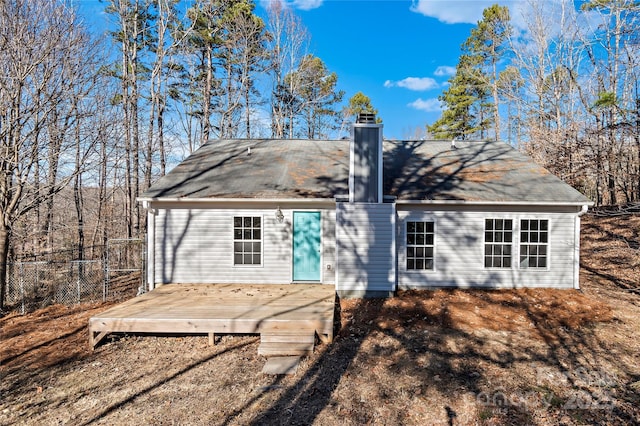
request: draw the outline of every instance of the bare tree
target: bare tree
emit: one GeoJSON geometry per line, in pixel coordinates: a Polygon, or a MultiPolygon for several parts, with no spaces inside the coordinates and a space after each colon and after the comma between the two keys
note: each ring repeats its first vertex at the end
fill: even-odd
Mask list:
{"type": "Polygon", "coordinates": [[[244,119],[244,137],[251,138],[252,111],[259,100],[259,93],[255,85],[256,75],[266,70],[266,60],[267,56],[266,43],[268,36],[265,32],[265,25],[262,19],[253,13],[254,3],[247,1],[240,1],[233,4],[225,13],[222,21],[223,29],[222,43],[219,55],[225,75],[221,79],[225,88],[220,105],[219,118],[219,135],[224,138],[237,137],[240,131],[238,122],[244,119]],[[244,117],[240,117],[239,112],[243,112],[244,117]]]}
{"type": "Polygon", "coordinates": [[[189,72],[189,78],[191,85],[185,99],[190,104],[188,114],[192,116],[198,116],[200,120],[200,145],[211,139],[213,128],[211,121],[216,86],[219,82],[215,79],[214,55],[221,42],[220,38],[221,28],[220,22],[223,10],[219,3],[202,0],[197,0],[187,13],[192,29],[188,38],[188,43],[185,48],[188,59],[193,55],[197,56],[197,61],[187,60],[193,67],[189,72]]]}
{"type": "Polygon", "coordinates": [[[580,87],[577,78],[584,65],[584,53],[578,35],[579,28],[577,12],[570,1],[550,2],[538,2],[530,1],[525,20],[528,29],[521,38],[511,40],[513,56],[512,66],[505,71],[503,95],[510,99],[508,125],[510,134],[515,133],[521,147],[538,162],[578,187],[581,168],[576,166],[581,159],[575,152],[580,136],[580,128],[585,118],[580,99],[580,87]],[[513,109],[518,113],[514,116],[513,109]]]}
{"type": "Polygon", "coordinates": [[[639,66],[638,28],[640,24],[640,6],[637,2],[626,0],[610,0],[606,1],[588,1],[581,7],[591,12],[595,22],[583,34],[585,49],[591,65],[591,82],[589,104],[585,107],[592,113],[592,122],[588,129],[595,149],[596,169],[596,195],[599,203],[618,204],[620,194],[628,202],[634,199],[633,178],[629,179],[629,172],[636,167],[628,162],[636,161],[628,153],[636,148],[632,138],[637,96],[635,77],[639,66]]]}
{"type": "Polygon", "coordinates": [[[272,82],[271,107],[271,121],[272,137],[278,138],[293,137],[294,128],[293,124],[296,107],[295,93],[297,89],[294,85],[296,81],[292,79],[285,81],[286,76],[297,69],[303,57],[307,54],[310,37],[300,18],[295,15],[291,9],[287,7],[279,0],[269,1],[268,18],[268,30],[272,37],[270,46],[271,62],[270,66],[272,82]]]}
{"type": "Polygon", "coordinates": [[[95,75],[94,68],[97,48],[84,29],[78,24],[73,10],[63,3],[33,0],[10,0],[0,3],[0,272],[0,305],[4,303],[7,262],[13,226],[18,220],[48,201],[63,188],[80,172],[75,165],[81,162],[62,154],[66,152],[76,152],[75,145],[77,141],[72,130],[82,115],[82,100],[91,89],[95,75]],[[48,171],[48,178],[44,181],[39,173],[40,169],[48,171]]]}
{"type": "Polygon", "coordinates": [[[149,96],[150,106],[148,120],[145,169],[145,183],[148,188],[151,184],[153,173],[153,158],[156,151],[159,163],[159,173],[162,177],[166,172],[166,161],[167,151],[165,141],[165,121],[167,106],[171,96],[168,81],[173,73],[174,63],[172,59],[191,32],[192,28],[185,27],[177,9],[175,0],[153,0],[152,4],[156,10],[153,29],[155,36],[152,49],[154,56],[149,79],[149,96]]]}
{"type": "Polygon", "coordinates": [[[629,0],[596,0],[584,2],[579,10],[573,1],[564,0],[556,2],[528,2],[529,6],[524,16],[528,29],[512,40],[511,76],[504,83],[510,82],[503,93],[511,99],[508,124],[521,138],[523,148],[537,161],[593,198],[598,205],[635,202],[638,198],[640,183],[637,172],[640,168],[640,144],[637,140],[638,116],[638,78],[640,66],[640,47],[638,43],[640,23],[640,4],[629,0]],[[511,116],[511,103],[517,112],[517,116],[511,116]]]}
{"type": "Polygon", "coordinates": [[[140,207],[136,200],[140,191],[140,143],[139,108],[140,104],[139,81],[141,70],[140,52],[148,46],[150,34],[149,28],[151,20],[150,5],[147,0],[110,0],[106,10],[116,18],[117,30],[112,34],[120,46],[121,60],[118,77],[121,83],[122,124],[124,131],[124,141],[126,153],[125,171],[126,177],[127,207],[127,237],[137,236],[140,231],[140,207]]]}

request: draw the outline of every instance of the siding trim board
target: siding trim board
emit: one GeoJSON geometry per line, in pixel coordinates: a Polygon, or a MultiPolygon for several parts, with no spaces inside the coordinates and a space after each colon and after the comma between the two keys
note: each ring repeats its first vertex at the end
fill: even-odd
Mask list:
{"type": "MultiPolygon", "coordinates": [[[[489,206],[497,207],[504,206],[514,207],[513,206],[553,208],[581,207],[585,206],[585,202],[534,202],[512,201],[480,201],[458,200],[397,200],[396,203],[400,205],[409,205],[458,206],[465,206],[463,207],[480,206],[485,208],[489,206]]],[[[586,206],[592,206],[594,202],[589,202],[586,206]]]]}
{"type": "Polygon", "coordinates": [[[140,197],[136,200],[144,204],[151,203],[157,204],[161,203],[172,204],[178,204],[182,206],[186,204],[220,204],[227,206],[230,204],[268,204],[307,203],[334,204],[334,198],[269,198],[192,198],[162,197],[158,198],[140,197]]]}
{"type": "Polygon", "coordinates": [[[539,214],[562,213],[575,215],[576,214],[582,214],[588,206],[578,204],[574,205],[522,204],[523,203],[509,204],[495,203],[475,204],[459,202],[441,203],[433,203],[407,202],[403,203],[396,201],[397,209],[405,211],[432,212],[483,212],[487,214],[508,213],[524,213],[539,214]]]}
{"type": "Polygon", "coordinates": [[[156,226],[155,221],[157,213],[157,209],[153,208],[148,208],[147,215],[147,232],[146,251],[147,260],[146,275],[146,280],[149,290],[153,290],[156,284],[155,277],[155,258],[156,226]]]}
{"type": "MultiPolygon", "coordinates": [[[[579,277],[580,267],[580,242],[581,216],[579,213],[574,219],[574,245],[573,256],[574,260],[573,289],[580,289],[580,281],[579,277]]],[[[586,208],[584,212],[586,213],[586,208]]]]}

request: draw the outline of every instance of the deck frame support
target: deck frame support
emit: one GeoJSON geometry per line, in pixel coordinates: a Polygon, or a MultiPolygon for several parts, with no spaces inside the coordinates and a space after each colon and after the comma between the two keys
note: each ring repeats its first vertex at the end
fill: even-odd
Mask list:
{"type": "Polygon", "coordinates": [[[215,345],[215,334],[255,334],[281,332],[285,334],[297,331],[316,334],[323,343],[331,343],[333,339],[333,325],[335,306],[335,292],[333,286],[319,285],[236,285],[214,284],[169,284],[158,287],[150,292],[115,306],[89,320],[89,345],[92,350],[110,333],[150,333],[155,334],[178,333],[207,335],[209,345],[215,345]]]}

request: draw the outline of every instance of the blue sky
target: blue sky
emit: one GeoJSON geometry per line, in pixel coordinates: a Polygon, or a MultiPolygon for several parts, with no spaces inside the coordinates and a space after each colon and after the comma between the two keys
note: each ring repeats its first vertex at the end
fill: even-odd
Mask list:
{"type": "MultiPolygon", "coordinates": [[[[416,135],[416,129],[424,129],[425,124],[434,122],[440,115],[438,97],[444,89],[460,55],[460,47],[477,21],[481,18],[483,9],[494,3],[510,6],[517,27],[519,17],[518,8],[524,4],[523,0],[326,0],[284,0],[303,21],[311,36],[310,52],[321,58],[330,71],[338,73],[338,87],[346,92],[345,101],[359,91],[370,97],[384,123],[386,138],[408,138],[416,135]]],[[[82,14],[99,26],[101,21],[106,25],[106,18],[103,13],[105,4],[96,0],[75,0],[82,14]]],[[[257,0],[257,13],[264,16],[268,0],[257,0]]]]}
{"type": "MultiPolygon", "coordinates": [[[[416,129],[424,130],[425,124],[434,122],[440,115],[439,96],[455,68],[460,54],[460,46],[468,36],[475,23],[481,18],[483,9],[496,2],[480,0],[425,0],[419,1],[395,0],[289,0],[289,6],[295,8],[311,34],[311,51],[323,60],[329,69],[336,72],[339,78],[339,88],[345,90],[347,99],[359,91],[370,97],[383,120],[385,138],[408,138],[416,135],[416,129]]],[[[502,1],[497,3],[508,4],[514,3],[502,1]]]]}
{"type": "MultiPolygon", "coordinates": [[[[322,59],[330,70],[338,74],[339,88],[345,91],[347,99],[359,91],[370,97],[383,120],[385,138],[404,138],[415,134],[416,128],[424,129],[425,124],[438,118],[440,114],[437,99],[456,64],[460,53],[460,46],[469,34],[470,24],[447,24],[416,11],[417,4],[410,1],[394,0],[325,0],[312,10],[298,10],[297,14],[302,18],[311,35],[311,51],[322,59]]],[[[458,9],[464,2],[442,2],[437,3],[458,3],[458,9]]]]}
{"type": "MultiPolygon", "coordinates": [[[[338,74],[339,88],[346,92],[345,100],[360,91],[369,96],[383,121],[385,137],[403,139],[422,135],[415,130],[424,131],[426,124],[431,124],[441,116],[440,103],[437,98],[446,87],[447,82],[454,70],[461,52],[460,47],[482,16],[483,10],[495,3],[509,7],[512,24],[518,33],[526,32],[525,14],[532,5],[543,5],[550,17],[560,15],[560,1],[556,0],[281,0],[296,10],[311,34],[311,52],[322,59],[330,70],[338,74]]],[[[550,30],[561,31],[558,23],[548,22],[550,30]]],[[[271,0],[259,0],[258,14],[262,9],[271,0]]],[[[578,9],[583,0],[574,0],[573,4],[578,9]]],[[[585,19],[588,14],[581,13],[585,19]]]]}

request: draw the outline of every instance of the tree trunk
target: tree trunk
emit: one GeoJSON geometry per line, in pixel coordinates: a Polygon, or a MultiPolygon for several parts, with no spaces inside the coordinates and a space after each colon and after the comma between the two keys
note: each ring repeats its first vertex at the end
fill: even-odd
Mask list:
{"type": "MultiPolygon", "coordinates": [[[[138,237],[140,230],[140,210],[137,200],[140,190],[140,158],[139,112],[138,109],[139,99],[137,79],[138,59],[138,46],[133,45],[131,51],[131,60],[130,64],[131,68],[130,80],[131,88],[131,114],[132,136],[133,148],[132,146],[133,160],[133,188],[131,202],[131,214],[133,217],[133,233],[130,237],[138,237]]],[[[134,22],[134,40],[138,39],[140,32],[138,25],[138,19],[136,15],[134,22]]]]}
{"type": "Polygon", "coordinates": [[[126,194],[125,201],[125,208],[126,234],[129,239],[132,235],[132,210],[131,201],[133,197],[131,153],[132,149],[132,120],[130,94],[130,64],[129,52],[131,48],[128,37],[129,32],[126,17],[126,10],[121,10],[121,18],[122,32],[127,35],[123,37],[122,54],[122,97],[123,121],[125,144],[125,190],[126,194]]]}
{"type": "Polygon", "coordinates": [[[82,174],[80,171],[82,167],[81,142],[80,128],[76,127],[75,137],[76,141],[76,148],[75,167],[77,172],[74,181],[73,189],[74,195],[74,202],[76,210],[77,224],[77,249],[78,251],[77,260],[81,261],[84,260],[84,245],[85,241],[84,224],[84,218],[83,214],[84,210],[82,192],[82,174]]]}
{"type": "Polygon", "coordinates": [[[7,281],[8,264],[9,240],[10,231],[8,226],[6,224],[6,220],[0,220],[0,309],[4,309],[8,282],[7,281]]]}
{"type": "Polygon", "coordinates": [[[85,239],[84,232],[84,218],[83,214],[84,208],[83,209],[82,184],[81,176],[79,173],[74,180],[74,201],[76,209],[77,223],[77,248],[78,252],[77,259],[81,261],[84,260],[84,243],[85,239]]]}
{"type": "Polygon", "coordinates": [[[53,226],[54,218],[54,197],[56,190],[55,184],[58,178],[58,173],[59,161],[61,153],[62,139],[62,134],[63,130],[57,128],[58,122],[57,112],[55,107],[51,113],[52,118],[48,124],[49,141],[48,152],[48,171],[46,192],[45,196],[47,200],[45,204],[45,222],[43,226],[43,230],[46,234],[47,248],[50,252],[54,252],[54,235],[55,231],[53,226]]]}
{"type": "Polygon", "coordinates": [[[245,111],[246,115],[245,117],[246,133],[245,137],[248,139],[251,139],[251,133],[250,120],[251,116],[250,111],[250,90],[247,82],[247,86],[245,88],[245,111]]]}
{"type": "Polygon", "coordinates": [[[494,111],[494,122],[495,140],[497,141],[501,140],[501,128],[500,115],[499,104],[500,100],[498,90],[498,80],[497,61],[493,61],[493,82],[491,86],[494,103],[493,107],[494,111]]]}
{"type": "Polygon", "coordinates": [[[148,188],[151,186],[152,174],[152,166],[153,144],[155,125],[155,117],[157,106],[156,107],[157,99],[157,95],[154,81],[156,76],[152,75],[150,89],[150,107],[148,125],[148,130],[146,147],[145,172],[145,187],[148,188]]]}
{"type": "Polygon", "coordinates": [[[164,176],[166,173],[166,156],[164,140],[164,133],[163,129],[164,123],[164,116],[165,106],[164,99],[159,101],[159,106],[157,122],[158,130],[158,143],[160,159],[160,176],[164,176]]]}
{"type": "Polygon", "coordinates": [[[206,70],[206,75],[203,100],[202,128],[203,128],[201,141],[201,145],[205,143],[209,140],[211,131],[210,118],[211,113],[210,111],[210,107],[212,96],[213,75],[212,52],[212,46],[207,46],[205,51],[203,54],[204,65],[206,70]]]}
{"type": "Polygon", "coordinates": [[[637,174],[636,185],[636,196],[635,201],[640,201],[640,98],[637,102],[637,106],[638,110],[636,112],[638,118],[636,122],[636,130],[634,138],[636,145],[636,168],[637,174]]]}
{"type": "Polygon", "coordinates": [[[104,132],[100,132],[99,138],[100,148],[100,163],[98,193],[98,203],[96,215],[96,221],[91,241],[92,246],[97,246],[97,241],[101,229],[103,236],[106,231],[106,225],[104,217],[105,206],[107,199],[106,193],[107,191],[107,161],[108,163],[107,154],[107,141],[104,132]]]}

